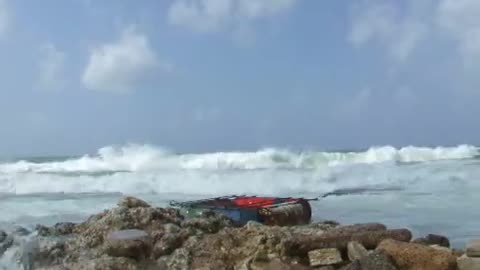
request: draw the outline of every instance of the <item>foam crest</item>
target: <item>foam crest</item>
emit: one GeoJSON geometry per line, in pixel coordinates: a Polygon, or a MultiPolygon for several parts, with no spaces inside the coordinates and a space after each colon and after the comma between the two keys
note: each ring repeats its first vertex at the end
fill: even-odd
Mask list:
{"type": "Polygon", "coordinates": [[[323,169],[330,166],[365,163],[369,164],[389,162],[422,162],[455,159],[467,159],[476,157],[479,153],[479,148],[469,145],[461,145],[454,147],[438,147],[432,148],[411,146],[400,148],[396,148],[391,146],[373,147],[363,152],[296,152],[273,148],[265,149],[254,152],[223,152],[199,154],[174,154],[162,148],[146,145],[127,145],[122,147],[116,147],[110,146],[99,149],[97,154],[62,161],[37,163],[25,160],[11,163],[0,164],[0,173],[19,173],[23,172],[52,173],[84,172],[84,173],[125,171],[132,172],[142,172],[164,170],[224,170],[233,169],[244,170],[267,169],[323,169]]]}

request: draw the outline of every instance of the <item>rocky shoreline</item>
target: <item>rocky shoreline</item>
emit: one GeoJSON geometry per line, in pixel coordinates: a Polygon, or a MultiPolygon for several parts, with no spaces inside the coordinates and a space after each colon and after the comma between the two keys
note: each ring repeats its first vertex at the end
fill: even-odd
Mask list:
{"type": "Polygon", "coordinates": [[[183,269],[212,270],[222,269],[241,270],[296,270],[311,269],[334,270],[467,270],[480,269],[480,241],[470,241],[464,251],[451,248],[447,237],[431,234],[413,240],[410,230],[403,228],[388,228],[382,224],[374,223],[343,225],[330,221],[299,226],[267,226],[254,222],[239,227],[226,217],[207,212],[200,218],[185,219],[177,209],[153,207],[138,198],[126,197],[121,200],[116,207],[92,216],[82,223],[59,223],[51,227],[38,225],[32,237],[25,241],[19,241],[15,236],[21,234],[20,230],[15,234],[0,231],[0,255],[4,255],[15,246],[22,246],[13,254],[18,263],[18,269],[87,270],[124,270],[183,269]]]}

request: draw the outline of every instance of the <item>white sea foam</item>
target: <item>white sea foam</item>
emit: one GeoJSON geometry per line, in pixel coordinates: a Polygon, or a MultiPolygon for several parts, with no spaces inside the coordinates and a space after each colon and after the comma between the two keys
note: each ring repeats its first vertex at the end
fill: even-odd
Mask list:
{"type": "Polygon", "coordinates": [[[241,170],[258,169],[319,169],[329,166],[364,163],[371,164],[387,162],[419,162],[458,159],[466,159],[476,157],[479,153],[479,148],[469,145],[461,145],[454,147],[438,147],[432,148],[411,146],[400,148],[395,148],[391,146],[373,147],[363,152],[302,152],[298,153],[286,150],[270,148],[252,152],[223,152],[199,154],[190,154],[176,155],[157,147],[146,145],[129,145],[121,147],[112,146],[101,148],[96,155],[86,155],[82,157],[62,161],[37,163],[25,160],[12,163],[6,163],[0,164],[0,173],[17,173],[22,172],[55,173],[82,172],[88,173],[125,171],[132,172],[141,172],[163,170],[193,169],[198,170],[220,170],[237,169],[241,170]]]}

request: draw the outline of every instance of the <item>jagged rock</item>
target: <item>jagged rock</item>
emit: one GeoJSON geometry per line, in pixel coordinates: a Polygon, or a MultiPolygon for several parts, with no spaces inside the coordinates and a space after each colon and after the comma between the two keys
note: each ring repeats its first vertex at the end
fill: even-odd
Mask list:
{"type": "Polygon", "coordinates": [[[53,227],[49,227],[42,225],[38,224],[35,229],[36,230],[38,235],[41,236],[47,237],[48,236],[57,236],[68,235],[73,233],[76,225],[75,223],[67,222],[59,222],[61,223],[56,223],[53,227]]]}
{"type": "Polygon", "coordinates": [[[179,234],[165,234],[155,245],[153,248],[153,254],[155,258],[162,256],[171,254],[174,250],[182,246],[186,236],[179,234]]]}
{"type": "MultiPolygon", "coordinates": [[[[138,263],[132,259],[121,257],[116,257],[102,256],[93,260],[82,259],[77,262],[67,263],[65,269],[72,270],[142,270],[146,268],[141,267],[138,263]]],[[[163,267],[159,269],[164,269],[163,267]]]]}
{"type": "Polygon", "coordinates": [[[11,247],[14,241],[14,239],[12,235],[5,235],[3,241],[0,242],[0,256],[9,248],[11,247]]]}
{"type": "Polygon", "coordinates": [[[234,226],[233,221],[225,216],[218,214],[214,212],[209,212],[204,212],[202,217],[189,219],[185,221],[180,225],[183,227],[191,227],[202,231],[208,233],[216,233],[221,229],[226,227],[230,227],[234,226]]]}
{"type": "Polygon", "coordinates": [[[377,248],[377,250],[382,251],[392,257],[392,259],[399,270],[416,270],[420,269],[425,270],[455,270],[457,266],[456,257],[451,253],[445,251],[441,251],[421,244],[402,242],[390,239],[388,239],[381,242],[377,248]]]}
{"type": "Polygon", "coordinates": [[[347,251],[348,257],[350,261],[355,261],[353,260],[359,259],[368,255],[368,252],[363,245],[358,242],[354,241],[350,242],[349,242],[347,246],[347,251]]]}
{"type": "Polygon", "coordinates": [[[6,232],[2,230],[0,230],[0,243],[4,241],[7,237],[8,236],[6,232]]]}
{"type": "Polygon", "coordinates": [[[178,233],[181,229],[178,225],[169,223],[164,225],[164,229],[165,233],[170,234],[174,233],[178,233]]]}
{"type": "Polygon", "coordinates": [[[37,239],[37,246],[32,250],[34,259],[36,262],[42,265],[45,264],[49,265],[61,263],[63,258],[65,254],[65,239],[48,237],[49,238],[43,238],[37,239]]]}
{"type": "Polygon", "coordinates": [[[469,241],[466,246],[466,253],[468,257],[480,257],[480,240],[471,240],[473,241],[469,241]]]}
{"type": "Polygon", "coordinates": [[[303,256],[311,250],[325,248],[336,248],[341,250],[345,250],[349,242],[356,241],[362,244],[366,249],[374,249],[382,241],[386,239],[396,239],[394,240],[409,242],[411,239],[412,235],[410,231],[406,229],[401,229],[361,232],[353,230],[342,230],[334,229],[323,234],[318,236],[295,236],[288,244],[287,248],[289,255],[294,255],[303,256]]]}
{"type": "Polygon", "coordinates": [[[344,260],[342,260],[341,254],[338,249],[332,248],[327,248],[325,249],[320,249],[309,251],[308,254],[310,265],[310,266],[314,267],[318,266],[331,265],[340,263],[344,260]]]}
{"type": "Polygon", "coordinates": [[[27,229],[21,226],[15,226],[15,228],[13,232],[13,233],[17,235],[24,236],[29,235],[31,232],[27,229]]]}
{"type": "Polygon", "coordinates": [[[374,251],[372,253],[357,260],[355,260],[351,263],[343,268],[341,270],[397,270],[390,257],[382,252],[374,251]]]}
{"type": "Polygon", "coordinates": [[[115,257],[123,257],[137,259],[137,260],[144,259],[149,256],[151,249],[151,240],[147,233],[141,230],[122,230],[110,233],[107,237],[105,243],[105,252],[109,255],[115,257]]]}
{"type": "Polygon", "coordinates": [[[424,237],[418,238],[413,240],[412,242],[415,243],[427,245],[437,245],[445,247],[450,247],[450,243],[448,238],[444,236],[440,235],[433,234],[429,234],[424,237]]]}
{"type": "Polygon", "coordinates": [[[56,235],[68,235],[73,233],[75,228],[76,224],[71,222],[62,222],[54,224],[54,227],[56,235]]]}
{"type": "Polygon", "coordinates": [[[134,197],[128,196],[120,200],[120,201],[117,205],[120,207],[130,208],[145,207],[150,207],[150,205],[146,202],[140,199],[134,197]]]}
{"type": "Polygon", "coordinates": [[[465,254],[458,258],[457,259],[458,270],[476,270],[480,269],[480,258],[477,258],[467,257],[465,254]]]}
{"type": "Polygon", "coordinates": [[[176,250],[170,256],[166,257],[161,257],[157,262],[159,266],[159,269],[186,270],[193,269],[190,267],[192,260],[191,255],[189,251],[187,249],[181,248],[176,250]]]}

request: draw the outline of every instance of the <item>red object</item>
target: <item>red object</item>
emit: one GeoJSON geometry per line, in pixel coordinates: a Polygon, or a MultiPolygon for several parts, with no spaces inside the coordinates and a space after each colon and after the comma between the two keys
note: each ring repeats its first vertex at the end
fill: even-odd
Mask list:
{"type": "Polygon", "coordinates": [[[246,196],[242,196],[234,199],[233,198],[233,203],[237,206],[243,208],[254,208],[271,206],[282,203],[289,202],[297,202],[298,200],[299,199],[287,198],[283,198],[261,197],[256,197],[254,196],[250,197],[246,196]]]}

